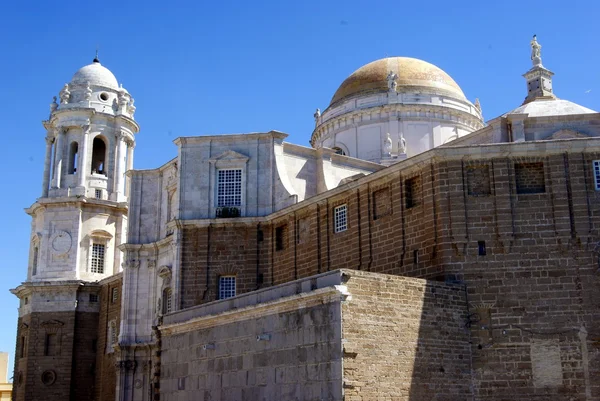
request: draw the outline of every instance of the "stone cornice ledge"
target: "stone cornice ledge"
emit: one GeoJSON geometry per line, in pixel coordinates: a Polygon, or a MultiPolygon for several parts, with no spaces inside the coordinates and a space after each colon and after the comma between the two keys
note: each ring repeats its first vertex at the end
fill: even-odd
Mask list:
{"type": "Polygon", "coordinates": [[[254,304],[240,308],[233,308],[223,312],[194,318],[184,322],[163,325],[159,326],[159,330],[165,335],[171,335],[209,328],[250,319],[254,319],[269,315],[288,312],[302,308],[306,308],[333,302],[338,302],[346,300],[350,295],[345,285],[336,285],[273,300],[263,303],[254,304]]]}

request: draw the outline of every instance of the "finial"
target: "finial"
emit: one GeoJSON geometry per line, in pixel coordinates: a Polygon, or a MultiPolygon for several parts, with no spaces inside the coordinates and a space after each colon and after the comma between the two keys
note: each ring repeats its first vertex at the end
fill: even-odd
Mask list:
{"type": "Polygon", "coordinates": [[[100,63],[98,56],[98,47],[96,47],[95,59],[94,57],[93,62],[95,63],[100,63]]]}

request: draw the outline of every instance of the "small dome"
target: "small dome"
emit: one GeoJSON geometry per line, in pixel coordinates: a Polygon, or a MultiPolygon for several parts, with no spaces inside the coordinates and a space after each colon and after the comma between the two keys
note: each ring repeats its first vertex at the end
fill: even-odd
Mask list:
{"type": "Polygon", "coordinates": [[[118,83],[116,78],[111,71],[106,68],[96,61],[91,64],[84,66],[75,73],[71,81],[71,84],[79,85],[78,84],[84,85],[88,82],[92,85],[101,86],[114,89],[118,89],[118,83]]]}
{"type": "Polygon", "coordinates": [[[567,100],[553,99],[537,99],[537,100],[527,103],[505,114],[505,116],[509,114],[527,114],[531,117],[557,116],[595,113],[597,112],[567,100]]]}
{"type": "Polygon", "coordinates": [[[447,94],[455,96],[461,99],[465,99],[464,93],[455,81],[445,72],[433,64],[417,59],[405,57],[391,57],[374,61],[360,68],[350,75],[340,86],[331,100],[331,105],[348,97],[360,94],[388,91],[388,82],[387,77],[390,71],[394,72],[398,76],[396,80],[398,92],[406,92],[424,90],[441,94],[447,94]]]}

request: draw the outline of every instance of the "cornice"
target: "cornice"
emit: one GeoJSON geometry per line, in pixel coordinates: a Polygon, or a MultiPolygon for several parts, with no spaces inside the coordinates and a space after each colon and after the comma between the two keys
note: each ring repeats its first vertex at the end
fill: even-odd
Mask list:
{"type": "MultiPolygon", "coordinates": [[[[210,315],[193,318],[187,321],[179,323],[167,324],[159,326],[159,330],[165,335],[171,335],[180,334],[192,331],[201,330],[236,322],[263,317],[269,315],[290,312],[298,309],[299,304],[304,308],[322,305],[328,303],[344,301],[349,295],[345,286],[341,285],[332,286],[290,296],[263,303],[252,304],[241,308],[233,308],[215,315],[210,315]]],[[[217,302],[230,302],[230,299],[217,302]]]]}
{"type": "Polygon", "coordinates": [[[374,114],[373,112],[390,114],[395,113],[391,118],[395,118],[399,120],[405,119],[446,122],[450,121],[469,129],[478,129],[482,128],[486,125],[481,119],[467,111],[453,108],[448,106],[426,103],[386,103],[363,108],[353,109],[330,118],[317,126],[311,135],[310,143],[314,147],[317,140],[324,136],[339,130],[347,129],[348,126],[355,127],[372,124],[381,121],[389,121],[390,116],[376,119],[362,120],[362,116],[374,114]],[[407,114],[413,112],[428,112],[434,114],[429,116],[412,116],[407,114]],[[334,126],[338,123],[349,119],[360,120],[349,124],[334,126]],[[459,118],[459,120],[448,118],[448,116],[453,116],[459,118]]]}
{"type": "Polygon", "coordinates": [[[39,198],[29,207],[24,209],[26,213],[32,216],[41,208],[46,209],[53,206],[61,207],[64,206],[76,205],[83,209],[87,207],[99,207],[113,212],[116,211],[120,211],[127,214],[128,207],[126,202],[116,202],[108,200],[101,200],[93,198],[90,198],[83,196],[78,197],[44,198],[39,198]]]}

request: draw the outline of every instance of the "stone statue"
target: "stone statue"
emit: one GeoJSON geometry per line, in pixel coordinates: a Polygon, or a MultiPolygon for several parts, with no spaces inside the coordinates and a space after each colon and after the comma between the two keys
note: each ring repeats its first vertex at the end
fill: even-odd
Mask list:
{"type": "Polygon", "coordinates": [[[68,104],[69,102],[70,96],[69,85],[67,84],[65,84],[63,88],[59,93],[60,101],[61,104],[68,104]]]}
{"type": "Polygon", "coordinates": [[[320,117],[321,117],[321,112],[319,108],[317,108],[313,116],[314,116],[315,121],[315,125],[318,125],[320,117]]]}
{"type": "Polygon", "coordinates": [[[534,35],[530,43],[531,47],[531,59],[533,62],[534,66],[537,65],[541,64],[541,46],[537,41],[536,35],[534,35]]]}
{"type": "Polygon", "coordinates": [[[398,77],[399,76],[392,71],[390,71],[387,77],[388,85],[388,89],[391,91],[396,91],[396,89],[397,85],[396,80],[398,77]]]}
{"type": "Polygon", "coordinates": [[[125,107],[129,103],[127,94],[125,90],[120,90],[118,96],[118,103],[120,107],[125,107]]]}
{"type": "Polygon", "coordinates": [[[128,112],[132,118],[136,109],[136,107],[134,105],[134,99],[135,98],[131,97],[128,108],[128,112]]]}
{"type": "Polygon", "coordinates": [[[391,157],[392,145],[392,141],[389,133],[387,133],[383,144],[384,154],[385,157],[391,157]]]}
{"type": "Polygon", "coordinates": [[[50,110],[52,114],[58,107],[57,101],[57,97],[55,96],[54,95],[52,103],[50,105],[50,110]]]}
{"type": "Polygon", "coordinates": [[[401,133],[398,145],[398,150],[399,154],[406,154],[407,150],[406,141],[403,135],[401,133]]]}
{"type": "Polygon", "coordinates": [[[86,101],[89,101],[91,98],[92,94],[92,90],[88,81],[86,84],[86,87],[84,93],[84,97],[86,101]]]}
{"type": "Polygon", "coordinates": [[[481,113],[482,111],[479,99],[477,98],[476,97],[474,105],[477,110],[481,113]]]}

